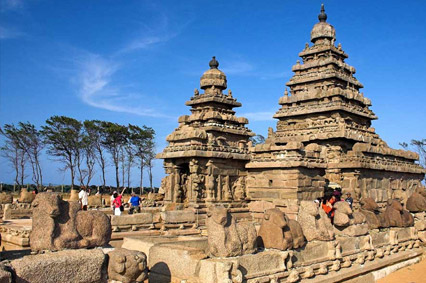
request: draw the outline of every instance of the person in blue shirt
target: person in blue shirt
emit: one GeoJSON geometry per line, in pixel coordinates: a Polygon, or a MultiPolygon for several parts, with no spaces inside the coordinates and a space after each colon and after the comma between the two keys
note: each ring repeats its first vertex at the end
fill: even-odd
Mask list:
{"type": "Polygon", "coordinates": [[[129,200],[130,207],[129,212],[129,214],[133,214],[136,210],[136,213],[139,213],[140,211],[140,204],[141,200],[139,196],[137,196],[133,191],[131,194],[131,198],[129,200]]]}

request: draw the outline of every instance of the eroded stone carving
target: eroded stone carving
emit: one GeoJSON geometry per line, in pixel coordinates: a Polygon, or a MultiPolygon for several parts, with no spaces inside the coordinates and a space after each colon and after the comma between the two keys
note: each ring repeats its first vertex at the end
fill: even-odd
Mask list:
{"type": "Polygon", "coordinates": [[[322,241],[329,241],[334,239],[334,234],[333,227],[329,219],[322,209],[319,208],[318,204],[312,201],[301,201],[298,216],[298,221],[301,226],[304,235],[307,241],[319,240],[322,241]]]}
{"type": "Polygon", "coordinates": [[[284,213],[277,208],[273,208],[265,211],[263,220],[258,233],[259,239],[263,244],[264,248],[271,248],[283,250],[302,247],[304,243],[304,238],[302,230],[299,224],[297,221],[286,218],[284,213]]]}
{"type": "Polygon", "coordinates": [[[208,233],[209,255],[215,257],[229,257],[253,253],[256,249],[256,238],[257,236],[256,231],[252,223],[246,222],[236,223],[234,218],[232,217],[227,208],[220,206],[216,207],[211,207],[208,213],[207,228],[208,233]]]}
{"type": "Polygon", "coordinates": [[[389,200],[388,203],[387,207],[384,213],[384,216],[386,220],[390,227],[406,227],[414,225],[414,219],[410,213],[408,211],[404,210],[399,200],[393,199],[394,200],[389,200]]]}
{"type": "Polygon", "coordinates": [[[103,212],[97,211],[80,211],[80,204],[76,202],[68,202],[64,201],[55,193],[39,193],[33,202],[33,212],[32,229],[30,237],[30,245],[32,251],[72,249],[102,246],[108,243],[111,237],[111,225],[109,219],[103,212]]]}
{"type": "Polygon", "coordinates": [[[426,198],[422,195],[416,192],[415,192],[407,199],[406,206],[407,210],[411,212],[419,212],[426,211],[426,198]]]}
{"type": "Polygon", "coordinates": [[[121,248],[117,248],[108,254],[109,259],[108,266],[108,279],[113,280],[119,281],[124,283],[141,282],[148,278],[147,259],[145,254],[139,251],[128,250],[121,248]]]}

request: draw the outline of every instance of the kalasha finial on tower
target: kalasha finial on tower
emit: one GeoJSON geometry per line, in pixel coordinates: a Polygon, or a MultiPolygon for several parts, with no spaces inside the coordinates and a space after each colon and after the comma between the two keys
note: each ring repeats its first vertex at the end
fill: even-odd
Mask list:
{"type": "Polygon", "coordinates": [[[322,22],[326,22],[327,18],[327,14],[325,12],[324,4],[321,4],[321,11],[318,17],[319,21],[322,22]]]}
{"type": "Polygon", "coordinates": [[[216,59],[215,56],[213,56],[211,61],[209,63],[210,68],[213,69],[218,69],[219,63],[216,59]]]}

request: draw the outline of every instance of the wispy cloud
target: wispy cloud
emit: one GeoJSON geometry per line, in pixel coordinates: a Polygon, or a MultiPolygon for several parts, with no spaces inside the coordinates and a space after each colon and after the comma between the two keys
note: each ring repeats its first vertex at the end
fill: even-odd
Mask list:
{"type": "Polygon", "coordinates": [[[120,64],[111,60],[106,59],[98,55],[91,54],[77,60],[79,67],[79,73],[76,81],[79,86],[79,94],[83,102],[93,107],[116,112],[127,113],[141,116],[160,117],[169,117],[153,109],[145,106],[148,99],[141,94],[128,91],[124,88],[113,84],[113,76],[120,68],[120,64]]]}
{"type": "Polygon", "coordinates": [[[187,23],[170,25],[169,19],[166,15],[162,14],[157,18],[157,21],[149,24],[143,23],[140,24],[141,26],[136,34],[133,39],[129,40],[116,54],[118,55],[143,49],[147,49],[160,44],[168,41],[174,38],[179,35],[182,31],[192,20],[188,20],[187,23]]]}
{"type": "Polygon", "coordinates": [[[276,120],[272,117],[275,113],[276,112],[268,111],[263,111],[258,112],[255,112],[243,113],[240,115],[249,119],[249,121],[271,121],[276,120]]]}
{"type": "Polygon", "coordinates": [[[244,61],[228,61],[230,62],[226,62],[226,64],[222,70],[225,74],[233,75],[238,74],[248,74],[252,71],[254,70],[254,66],[248,62],[244,61]]]}

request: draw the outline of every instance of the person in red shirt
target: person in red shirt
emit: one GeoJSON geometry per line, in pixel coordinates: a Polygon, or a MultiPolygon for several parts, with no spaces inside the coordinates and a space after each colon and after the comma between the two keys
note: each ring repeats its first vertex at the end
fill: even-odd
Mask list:
{"type": "Polygon", "coordinates": [[[119,195],[116,191],[113,196],[114,198],[114,199],[112,203],[114,210],[114,215],[120,216],[122,211],[124,210],[124,208],[122,204],[122,198],[123,194],[126,189],[127,188],[123,188],[122,192],[119,195]]]}

